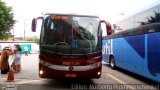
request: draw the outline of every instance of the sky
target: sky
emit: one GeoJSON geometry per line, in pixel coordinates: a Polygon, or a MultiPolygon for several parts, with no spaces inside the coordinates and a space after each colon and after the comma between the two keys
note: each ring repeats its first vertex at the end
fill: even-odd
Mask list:
{"type": "MultiPolygon", "coordinates": [[[[39,23],[38,29],[36,33],[32,32],[31,31],[31,22],[34,17],[36,17],[40,16],[44,13],[50,13],[48,12],[55,13],[70,13],[79,14],[92,15],[96,15],[100,17],[100,19],[102,19],[111,22],[111,24],[121,19],[129,16],[144,10],[154,5],[158,2],[160,2],[160,0],[1,0],[4,2],[9,6],[13,7],[14,18],[17,22],[14,25],[14,33],[15,37],[24,37],[24,32],[25,30],[25,35],[26,37],[35,36],[39,36],[40,30],[40,25],[39,23]]],[[[13,33],[13,30],[11,30],[11,33],[13,33]]]]}

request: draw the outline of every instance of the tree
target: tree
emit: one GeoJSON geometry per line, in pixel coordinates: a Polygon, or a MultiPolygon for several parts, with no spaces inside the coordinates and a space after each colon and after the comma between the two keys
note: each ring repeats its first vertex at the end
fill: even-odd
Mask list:
{"type": "Polygon", "coordinates": [[[10,31],[13,26],[15,22],[15,20],[13,18],[14,16],[12,12],[12,7],[6,6],[6,3],[1,1],[1,0],[0,1],[0,40],[7,39],[8,39],[10,35],[10,31]]]}
{"type": "Polygon", "coordinates": [[[39,40],[41,40],[36,36],[32,36],[34,37],[29,37],[24,40],[28,41],[32,41],[38,44],[39,44],[39,40]]]}
{"type": "Polygon", "coordinates": [[[138,22],[142,25],[140,26],[153,23],[157,23],[160,22],[160,13],[158,13],[154,11],[154,14],[155,16],[146,17],[147,21],[145,22],[138,22]]]}

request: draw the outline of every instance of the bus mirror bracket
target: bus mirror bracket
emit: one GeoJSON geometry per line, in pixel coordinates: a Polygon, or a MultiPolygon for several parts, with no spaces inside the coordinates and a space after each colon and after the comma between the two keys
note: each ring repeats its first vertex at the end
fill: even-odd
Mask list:
{"type": "Polygon", "coordinates": [[[102,20],[101,19],[100,24],[103,23],[107,24],[106,25],[106,29],[107,35],[111,35],[112,33],[111,24],[110,23],[105,21],[106,20],[102,20]]]}

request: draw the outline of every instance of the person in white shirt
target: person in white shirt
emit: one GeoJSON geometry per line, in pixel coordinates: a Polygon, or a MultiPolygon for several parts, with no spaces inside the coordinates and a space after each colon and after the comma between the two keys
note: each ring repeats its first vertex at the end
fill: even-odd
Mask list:
{"type": "Polygon", "coordinates": [[[28,47],[26,45],[24,48],[25,56],[28,56],[28,47]]]}

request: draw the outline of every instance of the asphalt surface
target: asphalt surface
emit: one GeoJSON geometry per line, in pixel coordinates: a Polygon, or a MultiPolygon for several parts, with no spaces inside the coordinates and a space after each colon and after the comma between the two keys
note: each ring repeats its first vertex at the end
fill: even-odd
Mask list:
{"type": "MultiPolygon", "coordinates": [[[[15,73],[14,76],[14,81],[10,82],[6,82],[7,80],[8,75],[4,75],[0,74],[0,90],[55,90],[85,90],[89,89],[94,90],[104,90],[109,89],[107,90],[120,89],[130,89],[134,90],[145,89],[152,89],[154,90],[159,88],[159,84],[155,82],[137,75],[118,68],[115,70],[111,69],[108,65],[107,63],[103,62],[102,70],[102,74],[101,78],[97,79],[45,79],[39,78],[38,73],[38,54],[29,54],[29,56],[22,55],[21,59],[22,71],[19,73],[15,73]]],[[[11,63],[12,62],[12,58],[8,61],[11,63]]]]}

